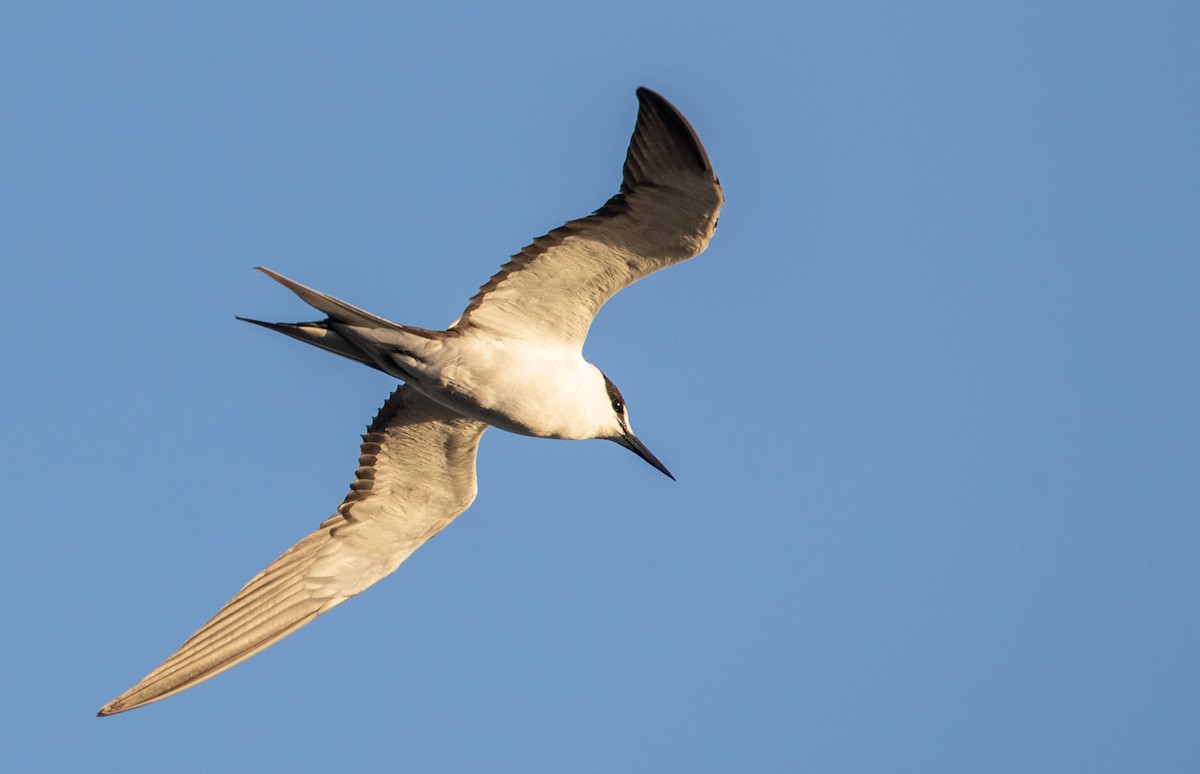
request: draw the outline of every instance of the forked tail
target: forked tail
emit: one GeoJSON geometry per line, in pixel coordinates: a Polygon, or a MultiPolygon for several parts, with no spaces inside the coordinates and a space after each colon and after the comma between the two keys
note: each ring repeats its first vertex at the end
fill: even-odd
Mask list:
{"type": "Polygon", "coordinates": [[[388,357],[388,348],[379,346],[380,332],[384,331],[428,337],[432,332],[395,323],[303,285],[264,267],[255,267],[261,272],[288,288],[306,303],[327,315],[326,320],[296,323],[274,323],[238,316],[237,319],[279,332],[293,338],[390,374],[395,375],[395,367],[388,357]]]}

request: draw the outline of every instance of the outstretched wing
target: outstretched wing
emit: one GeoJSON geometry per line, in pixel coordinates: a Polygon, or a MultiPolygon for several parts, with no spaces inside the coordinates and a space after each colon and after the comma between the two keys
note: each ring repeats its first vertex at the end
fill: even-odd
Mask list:
{"type": "Polygon", "coordinates": [[[656,92],[640,87],[638,118],[625,161],[621,191],[591,216],[569,222],[536,240],[517,254],[478,291],[451,329],[466,333],[476,328],[507,337],[554,341],[582,347],[592,320],[602,305],[619,290],[657,270],[699,254],[706,247],[716,227],[723,196],[709,159],[694,130],[677,110],[656,92]]]}
{"type": "Polygon", "coordinates": [[[393,393],[364,434],[357,472],[349,494],[336,513],[256,576],[158,668],[100,710],[100,715],[110,715],[157,701],[208,679],[259,652],[393,572],[415,550],[467,508],[476,494],[475,456],[485,424],[460,416],[403,386],[393,393]]]}

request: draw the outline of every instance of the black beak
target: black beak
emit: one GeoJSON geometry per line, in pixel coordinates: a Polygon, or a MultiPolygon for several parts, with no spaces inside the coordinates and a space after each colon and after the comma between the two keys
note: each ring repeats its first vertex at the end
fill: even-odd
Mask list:
{"type": "Polygon", "coordinates": [[[634,452],[645,461],[674,481],[676,479],[663,464],[634,436],[632,432],[626,432],[623,436],[613,439],[618,443],[634,452]]]}

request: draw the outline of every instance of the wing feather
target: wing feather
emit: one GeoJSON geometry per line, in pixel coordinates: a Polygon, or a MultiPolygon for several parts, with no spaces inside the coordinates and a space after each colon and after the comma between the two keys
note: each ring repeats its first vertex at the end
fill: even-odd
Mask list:
{"type": "Polygon", "coordinates": [[[479,289],[451,330],[463,333],[481,329],[501,336],[563,342],[581,348],[595,314],[614,293],[652,272],[701,253],[712,237],[724,196],[702,143],[684,117],[656,92],[640,88],[638,117],[625,161],[620,192],[590,216],[570,222],[538,238],[515,255],[479,289]]]}
{"type": "Polygon", "coordinates": [[[349,494],[336,513],[247,583],[231,600],[158,668],[100,710],[101,715],[115,714],[154,702],[202,682],[252,656],[393,572],[410,554],[467,508],[476,494],[475,455],[485,424],[462,417],[405,387],[398,388],[384,405],[363,437],[358,469],[349,494]]]}

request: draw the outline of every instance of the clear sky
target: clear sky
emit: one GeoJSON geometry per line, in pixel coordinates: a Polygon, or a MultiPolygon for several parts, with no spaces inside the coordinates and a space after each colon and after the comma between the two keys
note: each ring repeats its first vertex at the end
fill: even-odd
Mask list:
{"type": "Polygon", "coordinates": [[[1116,772],[1200,770],[1200,12],[1195,3],[517,2],[502,3],[6,4],[0,14],[0,302],[5,321],[0,486],[5,518],[0,666],[6,699],[0,756],[11,771],[513,771],[1116,772]],[[259,656],[198,688],[131,714],[97,720],[96,710],[155,666],[252,575],[334,511],[354,473],[358,435],[394,385],[387,377],[233,319],[308,320],[307,307],[250,268],[260,263],[396,321],[442,328],[511,252],[563,221],[588,213],[616,191],[641,84],[679,105],[705,141],[728,200],[709,251],[622,293],[600,313],[586,353],[623,388],[639,435],[679,478],[672,482],[615,444],[547,442],[488,431],[481,445],[477,504],[387,580],[259,656]]]}

